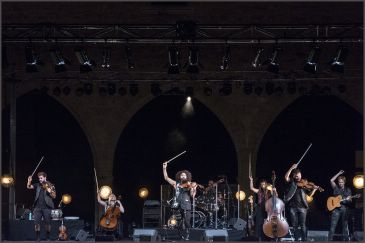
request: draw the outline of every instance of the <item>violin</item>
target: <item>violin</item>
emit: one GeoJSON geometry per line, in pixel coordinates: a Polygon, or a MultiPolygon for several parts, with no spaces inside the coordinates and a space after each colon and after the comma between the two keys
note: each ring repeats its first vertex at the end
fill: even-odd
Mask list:
{"type": "Polygon", "coordinates": [[[196,186],[200,188],[204,188],[205,187],[201,185],[196,183],[197,182],[185,182],[187,183],[183,183],[178,186],[181,188],[190,188],[188,189],[192,188],[196,187],[196,186]]]}
{"type": "Polygon", "coordinates": [[[296,183],[298,187],[306,189],[318,189],[318,191],[323,192],[324,190],[324,189],[316,185],[312,182],[309,182],[309,181],[305,179],[302,179],[296,183]]]}
{"type": "Polygon", "coordinates": [[[50,194],[53,199],[56,197],[56,192],[54,184],[52,184],[52,183],[48,181],[45,181],[41,183],[41,186],[44,190],[49,191],[50,189],[50,194]]]}
{"type": "Polygon", "coordinates": [[[62,223],[60,227],[59,226],[59,231],[58,240],[59,240],[63,241],[68,240],[67,230],[63,223],[63,219],[62,222],[62,223]]]}

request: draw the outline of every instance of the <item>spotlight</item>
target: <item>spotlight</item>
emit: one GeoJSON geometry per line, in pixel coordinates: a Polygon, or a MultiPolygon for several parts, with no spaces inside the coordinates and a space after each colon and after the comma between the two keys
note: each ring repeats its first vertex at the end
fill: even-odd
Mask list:
{"type": "Polygon", "coordinates": [[[84,93],[84,89],[80,87],[78,87],[75,91],[76,96],[81,97],[84,93]]]}
{"type": "Polygon", "coordinates": [[[6,174],[2,176],[1,177],[1,184],[2,186],[7,188],[13,185],[14,185],[14,178],[10,175],[6,174]]]}
{"type": "Polygon", "coordinates": [[[198,74],[200,70],[199,69],[200,66],[199,61],[199,52],[198,48],[194,47],[189,47],[189,54],[188,59],[187,68],[186,72],[191,73],[198,74]]]}
{"type": "Polygon", "coordinates": [[[100,190],[100,197],[105,200],[107,200],[112,193],[112,189],[108,186],[101,186],[99,192],[100,190]]]}
{"type": "Polygon", "coordinates": [[[176,226],[177,226],[177,219],[175,215],[173,215],[169,218],[168,223],[168,227],[173,228],[176,226]]]}
{"type": "Polygon", "coordinates": [[[127,89],[124,87],[120,87],[118,90],[119,95],[123,96],[127,94],[127,89]]]}
{"type": "Polygon", "coordinates": [[[260,96],[263,92],[263,88],[261,86],[257,86],[256,88],[255,86],[255,91],[254,91],[256,95],[260,96]]]}
{"type": "Polygon", "coordinates": [[[63,88],[63,94],[67,96],[68,95],[71,93],[71,88],[68,86],[67,86],[63,88]]]}
{"type": "Polygon", "coordinates": [[[126,55],[128,67],[128,69],[132,69],[131,70],[135,68],[135,64],[133,59],[132,50],[130,46],[128,44],[125,48],[126,55]]]}
{"type": "Polygon", "coordinates": [[[362,175],[356,175],[353,179],[353,184],[356,189],[363,189],[364,187],[364,176],[362,175]]]}
{"type": "Polygon", "coordinates": [[[222,96],[227,96],[231,94],[232,92],[232,84],[230,83],[224,83],[222,87],[219,90],[219,94],[222,96]]]}
{"type": "Polygon", "coordinates": [[[54,48],[56,49],[51,50],[50,54],[55,66],[55,73],[62,72],[66,71],[66,64],[69,65],[70,65],[70,62],[66,59],[64,58],[62,53],[60,49],[58,48],[54,48]]]}
{"type": "Polygon", "coordinates": [[[110,60],[111,58],[111,48],[109,47],[104,47],[103,50],[103,61],[101,67],[104,68],[110,68],[111,66],[110,60]]]}
{"type": "Polygon", "coordinates": [[[83,73],[92,71],[92,67],[96,65],[96,63],[88,57],[86,50],[82,48],[75,50],[75,54],[80,64],[80,72],[83,73]]]}
{"type": "Polygon", "coordinates": [[[26,71],[29,72],[37,72],[38,70],[37,64],[38,65],[42,65],[44,64],[40,61],[39,61],[38,57],[33,48],[28,46],[28,47],[25,48],[26,67],[26,71]]]}
{"type": "Polygon", "coordinates": [[[169,47],[168,53],[169,59],[169,63],[168,74],[178,74],[180,71],[179,54],[179,52],[177,48],[175,47],[169,47]]]}
{"type": "Polygon", "coordinates": [[[261,53],[265,50],[262,48],[258,48],[256,54],[254,61],[251,63],[252,67],[256,68],[260,66],[261,66],[260,59],[261,53]]]}
{"type": "Polygon", "coordinates": [[[319,46],[316,46],[311,49],[307,59],[307,61],[304,66],[304,71],[311,73],[315,73],[317,70],[317,63],[318,63],[321,50],[320,50],[319,46]]]}
{"type": "Polygon", "coordinates": [[[191,101],[191,97],[189,96],[186,98],[187,102],[190,102],[191,101]]]}
{"type": "Polygon", "coordinates": [[[139,84],[130,84],[129,88],[129,92],[132,96],[136,96],[139,90],[138,85],[139,84]]]}
{"type": "Polygon", "coordinates": [[[204,88],[204,94],[207,96],[211,96],[213,91],[211,87],[208,86],[204,88]]]}
{"type": "Polygon", "coordinates": [[[274,92],[275,87],[273,83],[271,82],[267,82],[265,86],[266,93],[269,95],[272,95],[274,92]]]}
{"type": "Polygon", "coordinates": [[[57,87],[53,89],[53,95],[58,96],[62,95],[61,94],[61,89],[58,87],[57,87]]]}
{"type": "Polygon", "coordinates": [[[86,95],[91,95],[93,91],[93,85],[90,83],[85,83],[84,86],[84,90],[86,95]]]}
{"type": "Polygon", "coordinates": [[[185,92],[185,96],[190,96],[190,97],[194,95],[194,88],[190,86],[188,86],[187,88],[186,86],[185,92]]]}
{"type": "Polygon", "coordinates": [[[278,73],[279,71],[279,66],[280,66],[277,61],[277,59],[278,51],[281,50],[280,48],[276,47],[274,47],[271,57],[267,59],[267,60],[262,63],[264,65],[268,65],[267,67],[267,71],[274,73],[278,73]]]}
{"type": "Polygon", "coordinates": [[[246,95],[250,95],[253,91],[253,86],[251,82],[245,82],[243,88],[243,90],[246,95]]]}
{"type": "Polygon", "coordinates": [[[337,50],[336,55],[333,60],[330,64],[331,66],[331,70],[334,71],[342,73],[344,72],[344,63],[346,58],[348,54],[348,50],[346,47],[340,46],[337,50]]]}
{"type": "Polygon", "coordinates": [[[72,199],[71,195],[67,194],[63,194],[65,195],[62,195],[62,203],[66,205],[71,203],[72,199]]]}
{"type": "Polygon", "coordinates": [[[141,189],[140,187],[138,194],[140,198],[144,199],[148,197],[149,193],[148,189],[146,187],[142,187],[141,189]]]}
{"type": "Polygon", "coordinates": [[[230,62],[231,58],[230,47],[228,44],[226,44],[223,58],[222,59],[222,66],[221,64],[220,69],[224,71],[228,69],[229,67],[230,62]]]}
{"type": "Polygon", "coordinates": [[[159,84],[157,83],[152,83],[151,86],[151,92],[154,96],[158,96],[161,95],[162,91],[159,84]]]}
{"type": "Polygon", "coordinates": [[[237,200],[243,201],[244,200],[246,195],[245,196],[245,192],[241,190],[241,191],[238,192],[238,190],[235,195],[237,200]]]}
{"type": "Polygon", "coordinates": [[[114,95],[116,92],[116,87],[114,83],[109,83],[108,86],[108,94],[110,95],[114,95]]]}

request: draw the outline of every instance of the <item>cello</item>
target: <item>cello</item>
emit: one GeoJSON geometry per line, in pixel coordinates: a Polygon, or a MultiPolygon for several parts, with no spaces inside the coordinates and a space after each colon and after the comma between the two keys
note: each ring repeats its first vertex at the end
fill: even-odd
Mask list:
{"type": "MultiPolygon", "coordinates": [[[[113,231],[117,229],[118,225],[118,218],[119,218],[121,213],[119,207],[117,207],[117,202],[115,202],[113,206],[108,208],[105,213],[102,217],[99,223],[100,227],[108,231],[113,231]]],[[[121,196],[118,196],[118,200],[121,200],[121,196]]]]}
{"type": "MultiPolygon", "coordinates": [[[[283,202],[280,198],[278,198],[275,192],[272,192],[272,197],[268,199],[265,203],[265,209],[268,215],[268,216],[265,220],[263,226],[263,231],[266,236],[277,239],[279,237],[283,237],[288,234],[289,230],[289,226],[286,220],[283,216],[283,211],[285,208],[285,206],[283,202]]],[[[275,182],[276,178],[275,171],[272,171],[272,185],[274,189],[275,187],[275,182]]]]}

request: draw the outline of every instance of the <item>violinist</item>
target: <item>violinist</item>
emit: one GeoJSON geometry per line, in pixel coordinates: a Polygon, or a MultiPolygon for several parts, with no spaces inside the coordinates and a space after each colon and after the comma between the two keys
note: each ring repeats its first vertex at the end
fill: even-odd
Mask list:
{"type": "Polygon", "coordinates": [[[169,177],[167,173],[167,169],[168,163],[164,161],[163,166],[163,172],[164,178],[168,183],[174,187],[175,191],[175,197],[178,204],[179,208],[182,218],[182,231],[186,231],[180,236],[185,240],[189,240],[190,229],[191,227],[190,223],[191,217],[191,201],[190,197],[195,198],[197,185],[195,182],[191,182],[192,176],[190,172],[186,170],[181,171],[177,172],[174,180],[169,177]]]}
{"type": "MultiPolygon", "coordinates": [[[[269,190],[267,181],[265,179],[261,179],[259,188],[255,188],[253,184],[253,179],[250,175],[249,179],[250,181],[250,190],[257,194],[257,201],[255,211],[255,228],[256,234],[259,240],[259,241],[268,240],[263,231],[263,226],[265,218],[267,218],[267,213],[265,209],[265,201],[271,197],[271,190],[269,190]]],[[[274,190],[276,194],[276,190],[274,189],[274,190]]]]}
{"type": "MultiPolygon", "coordinates": [[[[302,181],[302,176],[301,171],[297,168],[297,164],[295,162],[285,174],[285,180],[289,185],[288,191],[286,197],[284,199],[285,203],[289,203],[289,211],[292,225],[294,229],[294,235],[295,241],[298,241],[300,236],[302,241],[307,241],[306,226],[306,217],[308,208],[308,204],[306,198],[307,193],[311,192],[311,197],[319,187],[314,185],[312,186],[312,190],[307,187],[303,186],[303,187],[300,186],[302,181]]],[[[304,186],[308,183],[302,183],[304,186]]]]}
{"type": "Polygon", "coordinates": [[[34,211],[33,209],[34,219],[34,227],[37,241],[40,241],[40,227],[42,216],[45,223],[46,233],[46,239],[50,241],[51,223],[51,211],[54,207],[54,203],[53,200],[56,196],[56,192],[55,188],[47,179],[47,174],[44,172],[40,172],[36,175],[38,176],[39,183],[32,184],[32,176],[28,176],[27,187],[29,189],[34,189],[36,193],[33,205],[34,211]]]}
{"type": "Polygon", "coordinates": [[[342,232],[343,240],[345,241],[349,241],[350,239],[348,225],[348,207],[351,202],[351,193],[352,195],[351,189],[345,186],[346,181],[346,177],[342,175],[345,172],[342,170],[332,177],[330,181],[332,189],[333,189],[333,195],[336,196],[340,195],[344,199],[341,203],[341,207],[334,209],[331,214],[331,224],[329,234],[329,240],[332,241],[338,221],[341,219],[342,225],[342,232]],[[337,182],[338,184],[337,186],[335,182],[337,178],[337,182]]]}
{"type": "MultiPolygon", "coordinates": [[[[125,212],[125,210],[120,200],[117,200],[115,194],[111,193],[109,196],[107,201],[103,201],[100,196],[100,192],[98,189],[97,193],[97,197],[98,203],[104,207],[104,214],[106,213],[109,208],[111,208],[115,207],[120,213],[116,214],[119,215],[125,212]]],[[[120,217],[118,217],[116,224],[117,226],[115,230],[116,231],[112,231],[104,232],[109,234],[111,233],[120,238],[122,237],[123,233],[123,225],[120,219],[120,217]]]]}

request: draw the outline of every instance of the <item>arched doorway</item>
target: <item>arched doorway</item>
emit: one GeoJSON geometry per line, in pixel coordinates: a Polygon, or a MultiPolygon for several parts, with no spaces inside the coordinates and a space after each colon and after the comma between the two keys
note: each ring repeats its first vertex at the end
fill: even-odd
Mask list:
{"type": "Polygon", "coordinates": [[[299,98],[281,112],[268,129],[263,138],[258,152],[257,161],[257,178],[263,178],[270,179],[272,169],[276,171],[279,196],[283,197],[286,187],[284,179],[284,175],[291,165],[298,161],[310,143],[313,144],[311,148],[300,164],[299,168],[301,169],[303,178],[307,178],[325,189],[324,193],[315,193],[314,200],[311,204],[307,219],[307,223],[310,229],[324,230],[328,230],[329,226],[329,215],[326,211],[326,199],[332,192],[329,181],[341,169],[345,170],[348,181],[347,185],[351,187],[351,180],[356,170],[355,161],[355,151],[362,150],[363,146],[363,118],[358,112],[335,96],[304,96],[299,98]]]}
{"type": "Polygon", "coordinates": [[[194,114],[189,116],[183,115],[182,111],[186,101],[185,96],[160,96],[147,104],[132,118],[122,133],[119,140],[115,154],[114,165],[114,187],[117,192],[123,194],[126,211],[124,220],[129,223],[133,221],[141,223],[143,201],[137,196],[139,187],[146,186],[150,191],[149,199],[160,200],[160,184],[168,184],[163,180],[162,162],[187,149],[187,153],[170,163],[168,169],[169,176],[175,179],[175,172],[186,168],[192,172],[193,180],[205,185],[209,179],[217,180],[219,175],[226,175],[230,183],[236,183],[237,171],[237,161],[235,148],[227,131],[214,114],[201,103],[193,98],[192,102],[194,109],[194,114]]]}
{"type": "MultiPolygon", "coordinates": [[[[92,153],[89,146],[86,136],[77,122],[67,109],[58,102],[49,96],[38,91],[33,91],[17,98],[16,141],[16,182],[15,186],[16,202],[19,205],[23,205],[27,208],[31,208],[34,198],[34,191],[29,190],[25,187],[27,178],[32,172],[43,155],[44,159],[37,171],[45,171],[48,175],[48,180],[56,185],[57,196],[54,201],[56,207],[61,200],[63,194],[70,194],[72,197],[72,203],[63,208],[64,216],[77,216],[93,225],[94,217],[95,187],[94,182],[92,153]]],[[[3,170],[8,171],[10,152],[10,134],[9,107],[3,111],[3,170]]],[[[33,183],[38,181],[36,173],[33,177],[33,183]]]]}

